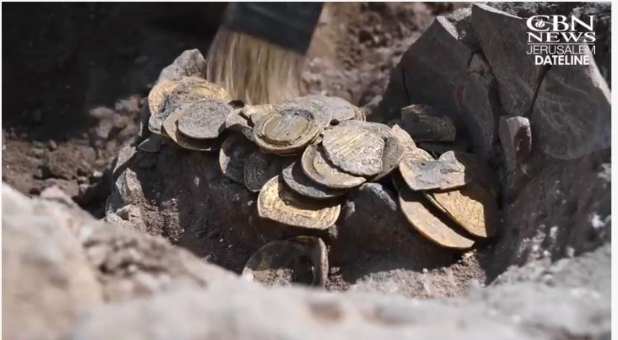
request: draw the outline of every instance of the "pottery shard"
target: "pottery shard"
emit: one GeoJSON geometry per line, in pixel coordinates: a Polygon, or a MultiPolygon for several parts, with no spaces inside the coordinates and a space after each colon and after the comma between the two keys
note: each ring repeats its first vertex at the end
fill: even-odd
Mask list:
{"type": "Polygon", "coordinates": [[[334,224],[338,217],[340,212],[340,205],[335,203],[308,200],[287,188],[280,177],[278,176],[268,181],[263,187],[258,197],[258,213],[260,217],[265,218],[287,225],[295,227],[322,230],[328,228],[334,224]]]}
{"type": "Polygon", "coordinates": [[[453,122],[449,117],[442,115],[429,105],[410,105],[401,109],[401,116],[402,126],[411,136],[417,142],[429,141],[438,142],[451,142],[455,140],[456,132],[453,122]]]}
{"type": "Polygon", "coordinates": [[[501,117],[499,125],[499,134],[505,161],[506,167],[509,172],[516,170],[529,156],[531,152],[532,142],[531,129],[529,120],[524,117],[519,116],[515,117],[501,117]]]}
{"type": "Polygon", "coordinates": [[[382,170],[382,157],[385,145],[385,141],[375,134],[368,130],[356,127],[335,127],[324,132],[322,144],[328,159],[336,166],[342,170],[355,175],[366,176],[371,176],[376,174],[382,170]]]}
{"type": "Polygon", "coordinates": [[[527,30],[525,20],[521,18],[496,9],[486,5],[479,4],[472,7],[472,26],[482,48],[483,53],[486,58],[497,81],[500,100],[506,112],[513,115],[521,115],[526,113],[531,107],[534,95],[542,73],[542,67],[534,65],[534,60],[531,55],[527,55],[527,30]]]}
{"type": "Polygon", "coordinates": [[[608,86],[599,71],[588,48],[586,53],[591,61],[591,65],[585,65],[574,67],[553,67],[546,73],[539,89],[532,113],[531,119],[535,142],[544,153],[552,157],[560,159],[575,159],[595,151],[609,148],[611,144],[611,111],[610,92],[608,86]]]}

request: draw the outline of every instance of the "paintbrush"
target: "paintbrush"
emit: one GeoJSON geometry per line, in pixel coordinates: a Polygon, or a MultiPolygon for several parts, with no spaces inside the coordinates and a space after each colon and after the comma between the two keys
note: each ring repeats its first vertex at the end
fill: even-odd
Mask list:
{"type": "Polygon", "coordinates": [[[276,103],[299,95],[300,87],[300,79],[304,58],[308,48],[322,8],[322,3],[244,3],[229,4],[224,19],[209,49],[207,56],[207,79],[225,87],[233,97],[242,100],[248,104],[276,103]]]}

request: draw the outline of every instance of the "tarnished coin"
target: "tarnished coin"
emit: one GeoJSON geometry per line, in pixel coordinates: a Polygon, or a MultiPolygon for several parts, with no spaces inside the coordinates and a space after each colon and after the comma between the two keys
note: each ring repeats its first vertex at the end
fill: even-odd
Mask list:
{"type": "Polygon", "coordinates": [[[163,123],[161,133],[167,136],[178,145],[186,149],[197,151],[205,151],[210,152],[218,150],[220,144],[218,140],[207,139],[193,139],[178,133],[177,124],[178,119],[186,112],[180,107],[177,109],[172,111],[167,117],[163,123]]]}
{"type": "Polygon", "coordinates": [[[309,95],[288,100],[276,106],[280,108],[297,108],[309,110],[314,114],[316,121],[320,127],[325,127],[336,124],[343,121],[357,119],[365,116],[361,109],[341,98],[337,97],[318,95],[309,95]]]}
{"type": "Polygon", "coordinates": [[[251,281],[256,281],[268,286],[288,286],[296,283],[324,287],[328,273],[328,259],[326,246],[320,238],[308,236],[299,236],[288,240],[272,241],[262,247],[251,256],[244,268],[241,276],[251,281]]]}
{"type": "Polygon", "coordinates": [[[266,182],[280,173],[283,168],[294,160],[278,157],[276,155],[268,154],[256,150],[250,155],[245,162],[243,172],[243,177],[244,183],[249,191],[256,192],[260,191],[266,182]]]}
{"type": "Polygon", "coordinates": [[[186,112],[180,116],[177,123],[179,132],[188,137],[196,139],[210,139],[217,138],[224,129],[227,116],[232,111],[232,107],[224,103],[212,100],[201,100],[192,102],[180,106],[186,112]]]}
{"type": "Polygon", "coordinates": [[[431,190],[438,189],[443,190],[461,187],[470,182],[470,176],[466,174],[466,167],[462,163],[458,161],[453,152],[449,151],[436,160],[419,160],[411,158],[405,159],[400,167],[401,174],[410,188],[416,191],[421,190],[431,190]]]}
{"type": "Polygon", "coordinates": [[[225,123],[225,130],[231,130],[236,131],[242,133],[245,138],[253,142],[254,142],[252,128],[249,124],[248,119],[244,117],[241,113],[243,109],[234,109],[227,117],[225,123]]]}
{"type": "Polygon", "coordinates": [[[394,125],[391,130],[393,134],[399,141],[403,149],[403,153],[402,158],[400,162],[404,159],[412,159],[425,160],[429,161],[434,159],[428,152],[416,146],[415,142],[408,133],[397,125],[394,125]]]}
{"type": "Polygon", "coordinates": [[[378,180],[389,174],[392,170],[396,168],[403,156],[404,150],[402,144],[389,127],[384,124],[372,122],[366,122],[354,120],[349,120],[339,124],[340,126],[345,127],[353,126],[361,128],[371,132],[382,138],[385,144],[383,153],[382,154],[382,168],[380,172],[371,179],[374,180],[378,180]]]}
{"type": "Polygon", "coordinates": [[[342,189],[346,189],[358,186],[366,181],[365,177],[356,176],[343,172],[330,163],[326,158],[321,147],[317,145],[308,145],[301,158],[302,171],[312,180],[329,188],[342,189]]]}
{"type": "Polygon", "coordinates": [[[301,195],[316,199],[329,199],[343,195],[347,191],[343,190],[339,190],[326,187],[313,181],[304,174],[301,163],[299,160],[285,167],[282,171],[282,179],[289,188],[301,195]]]}
{"type": "Polygon", "coordinates": [[[155,85],[149,94],[148,100],[149,108],[151,113],[148,126],[150,131],[157,134],[161,134],[161,128],[163,123],[170,114],[181,104],[206,99],[217,100],[223,102],[227,102],[232,99],[225,89],[202,78],[191,76],[182,78],[178,81],[174,81],[164,80],[155,85]]]}
{"type": "Polygon", "coordinates": [[[153,86],[148,95],[148,106],[151,114],[157,114],[163,111],[165,107],[166,100],[169,95],[177,85],[177,81],[166,80],[162,80],[153,86]]]}
{"type": "Polygon", "coordinates": [[[232,99],[228,92],[219,85],[209,82],[202,78],[193,76],[181,78],[177,83],[177,85],[170,93],[165,106],[167,107],[168,105],[175,106],[182,103],[206,99],[214,100],[226,103],[231,101],[232,99]]]}
{"type": "Polygon", "coordinates": [[[382,169],[382,157],[384,150],[385,144],[384,140],[370,131],[358,127],[336,126],[332,128],[325,130],[323,134],[322,144],[326,155],[333,164],[342,170],[351,174],[362,176],[371,176],[379,173],[382,169]]]}
{"type": "Polygon", "coordinates": [[[253,126],[261,119],[266,116],[274,112],[275,112],[274,106],[270,104],[261,104],[257,105],[248,105],[243,108],[240,113],[243,117],[247,118],[250,125],[253,126]]]}
{"type": "Polygon", "coordinates": [[[197,151],[212,152],[216,152],[220,149],[221,143],[221,139],[196,139],[185,136],[183,134],[176,132],[176,143],[180,146],[186,149],[197,151]]]}
{"type": "Polygon", "coordinates": [[[150,112],[150,116],[148,122],[148,128],[152,133],[161,134],[161,127],[163,122],[167,116],[163,114],[163,113],[167,99],[170,94],[177,85],[176,81],[164,80],[158,83],[150,90],[148,97],[148,107],[150,112]]]}
{"type": "Polygon", "coordinates": [[[497,220],[498,209],[494,197],[486,190],[481,186],[473,182],[462,188],[447,191],[425,192],[423,193],[433,205],[442,211],[468,232],[474,236],[485,238],[493,235],[497,220]]]}
{"type": "Polygon", "coordinates": [[[223,174],[230,179],[240,184],[244,184],[244,166],[247,159],[256,149],[255,145],[248,141],[243,136],[236,134],[230,134],[222,144],[219,155],[219,162],[220,168],[223,174]]]}
{"type": "Polygon", "coordinates": [[[305,110],[285,109],[285,110],[274,112],[264,117],[257,122],[253,130],[255,140],[257,145],[266,151],[279,154],[290,154],[300,150],[318,134],[319,129],[314,120],[312,113],[305,110]]]}
{"type": "Polygon", "coordinates": [[[402,212],[412,227],[422,235],[437,244],[444,247],[460,249],[466,249],[474,246],[474,241],[466,237],[457,231],[458,225],[451,221],[428,202],[424,198],[420,193],[414,192],[404,185],[400,185],[398,189],[399,193],[399,201],[402,212]]]}
{"type": "Polygon", "coordinates": [[[279,175],[278,176],[269,180],[263,187],[258,196],[258,213],[260,217],[269,219],[286,225],[304,228],[323,230],[333,225],[336,221],[340,212],[340,204],[336,204],[329,201],[325,201],[309,200],[286,187],[279,175]]]}

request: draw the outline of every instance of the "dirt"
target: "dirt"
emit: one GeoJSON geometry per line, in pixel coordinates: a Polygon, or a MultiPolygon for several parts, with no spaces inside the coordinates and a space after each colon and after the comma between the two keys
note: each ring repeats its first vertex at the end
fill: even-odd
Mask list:
{"type": "Polygon", "coordinates": [[[431,6],[420,3],[343,3],[341,4],[327,4],[324,9],[309,54],[303,79],[308,92],[316,92],[343,97],[360,106],[368,104],[384,92],[392,69],[410,44],[418,38],[434,17],[431,6]]]}
{"type": "MultiPolygon", "coordinates": [[[[58,186],[95,217],[102,217],[105,202],[110,192],[113,161],[122,146],[132,141],[139,128],[138,120],[145,96],[161,69],[183,50],[196,47],[205,52],[217,26],[222,6],[208,5],[211,15],[203,7],[197,12],[207,17],[206,25],[198,25],[195,5],[147,5],[143,15],[135,19],[136,6],[125,4],[95,4],[38,9],[12,4],[7,9],[16,27],[25,28],[20,19],[28,14],[34,20],[50,23],[47,31],[35,26],[27,30],[25,41],[16,36],[17,30],[7,32],[13,38],[8,40],[15,47],[4,63],[4,69],[19,69],[25,73],[7,72],[2,83],[13,85],[6,94],[10,99],[3,106],[3,180],[25,194],[36,196],[49,186],[58,186]],[[127,27],[120,36],[117,29],[100,29],[111,26],[127,27]],[[49,37],[63,36],[67,34],[59,43],[49,37]],[[186,23],[180,27],[173,24],[181,21],[186,23]],[[46,80],[40,83],[34,82],[38,77],[46,80]]],[[[326,4],[309,53],[303,79],[308,94],[317,92],[343,97],[360,106],[376,105],[387,84],[391,71],[403,53],[421,34],[436,14],[454,10],[452,5],[413,3],[342,3],[326,4]]],[[[359,282],[354,289],[371,289],[371,282],[388,280],[403,282],[403,295],[425,297],[458,295],[467,288],[462,284],[473,279],[484,282],[483,272],[476,255],[449,266],[448,276],[433,275],[445,268],[429,268],[436,281],[431,283],[434,291],[428,293],[426,285],[417,286],[417,277],[391,263],[385,265],[377,258],[369,256],[354,266],[331,268],[327,289],[338,291],[351,289],[352,282],[359,282]]],[[[194,245],[194,241],[206,242],[211,250],[206,254],[197,252],[205,261],[222,264],[238,272],[251,252],[236,248],[226,241],[231,231],[221,227],[218,232],[181,239],[176,235],[160,233],[190,250],[204,249],[204,244],[194,245]]],[[[149,167],[154,163],[146,155],[139,160],[140,166],[149,167]]],[[[150,215],[149,219],[165,226],[166,220],[150,215]]],[[[158,180],[145,180],[146,187],[158,180]]],[[[146,214],[157,215],[154,209],[146,214]]],[[[189,228],[187,235],[194,236],[189,228]]]]}

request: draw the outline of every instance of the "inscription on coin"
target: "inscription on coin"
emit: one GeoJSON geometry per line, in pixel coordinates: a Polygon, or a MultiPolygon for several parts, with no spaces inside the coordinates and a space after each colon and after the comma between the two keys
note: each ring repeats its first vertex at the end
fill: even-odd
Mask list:
{"type": "Polygon", "coordinates": [[[333,164],[342,170],[351,174],[362,176],[371,176],[379,173],[382,169],[382,156],[385,144],[384,140],[370,131],[355,127],[338,126],[324,131],[322,143],[326,155],[333,164]]]}
{"type": "Polygon", "coordinates": [[[232,110],[231,106],[224,103],[211,100],[202,100],[193,102],[181,106],[185,112],[178,118],[178,130],[187,137],[198,139],[208,139],[217,138],[224,128],[226,119],[232,110]]]}
{"type": "Polygon", "coordinates": [[[485,238],[493,235],[495,226],[497,222],[497,206],[494,197],[486,190],[481,186],[473,182],[462,188],[446,191],[424,193],[431,203],[441,210],[467,231],[475,236],[485,238]]]}

